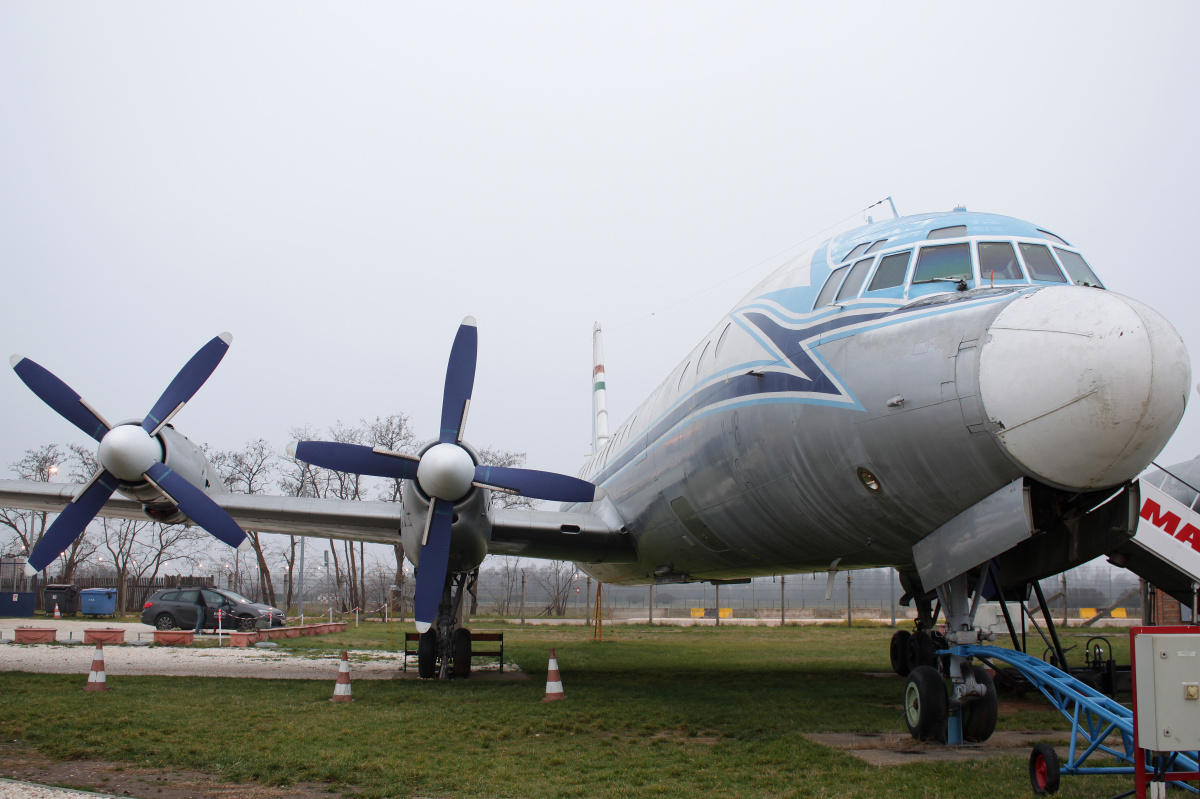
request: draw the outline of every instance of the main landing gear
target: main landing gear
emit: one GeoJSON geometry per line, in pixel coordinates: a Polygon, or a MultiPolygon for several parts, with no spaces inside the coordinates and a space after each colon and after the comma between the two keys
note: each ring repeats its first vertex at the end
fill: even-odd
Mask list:
{"type": "Polygon", "coordinates": [[[904,693],[904,716],[909,733],[917,740],[944,743],[981,743],[992,736],[998,719],[998,696],[989,671],[952,652],[940,656],[935,653],[963,644],[976,644],[995,636],[974,627],[974,618],[984,581],[980,575],[974,582],[974,591],[967,575],[960,575],[937,589],[938,605],[931,610],[928,597],[917,597],[918,616],[914,631],[896,631],[890,643],[891,664],[895,672],[907,678],[904,693]],[[946,633],[939,631],[933,626],[940,611],[946,612],[946,633]],[[973,593],[976,601],[968,601],[973,593]]]}
{"type": "Polygon", "coordinates": [[[463,626],[469,611],[468,596],[475,597],[478,578],[478,569],[467,574],[447,574],[436,620],[429,630],[421,634],[418,644],[418,676],[425,679],[436,678],[441,679],[466,678],[470,676],[472,646],[470,630],[463,626]]]}

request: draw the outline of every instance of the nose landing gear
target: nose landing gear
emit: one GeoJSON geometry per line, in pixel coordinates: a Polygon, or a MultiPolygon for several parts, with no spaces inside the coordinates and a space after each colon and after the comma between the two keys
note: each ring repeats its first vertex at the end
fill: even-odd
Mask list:
{"type": "Polygon", "coordinates": [[[471,632],[464,625],[469,614],[468,595],[475,597],[478,578],[478,568],[469,573],[447,575],[435,622],[420,638],[418,645],[418,676],[424,679],[463,679],[470,677],[471,655],[471,632]]]}

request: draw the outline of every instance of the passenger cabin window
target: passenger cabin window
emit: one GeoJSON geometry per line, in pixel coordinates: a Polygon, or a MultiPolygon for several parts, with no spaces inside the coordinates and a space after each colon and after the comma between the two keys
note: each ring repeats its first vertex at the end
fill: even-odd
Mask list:
{"type": "Polygon", "coordinates": [[[868,248],[863,254],[870,254],[877,251],[879,249],[887,242],[887,239],[877,241],[868,248]]]}
{"type": "Polygon", "coordinates": [[[873,256],[857,261],[850,271],[837,294],[837,301],[856,298],[874,260],[873,256]]]}
{"type": "Polygon", "coordinates": [[[1081,255],[1075,252],[1054,248],[1060,261],[1071,280],[1077,284],[1104,288],[1102,284],[1095,275],[1081,255]]]}
{"type": "Polygon", "coordinates": [[[714,354],[714,357],[719,357],[728,336],[732,323],[727,323],[727,324],[720,336],[718,340],[714,354]]]}
{"type": "Polygon", "coordinates": [[[850,266],[842,266],[831,273],[817,298],[816,302],[813,306],[814,310],[825,306],[832,302],[835,293],[840,284],[843,276],[850,266]]]}
{"type": "Polygon", "coordinates": [[[1034,244],[1020,243],[1019,248],[1023,259],[1032,279],[1037,280],[1065,283],[1066,281],[1054,260],[1047,246],[1034,244]]]}
{"type": "Polygon", "coordinates": [[[912,284],[936,282],[945,282],[970,281],[973,277],[972,263],[969,243],[947,245],[921,247],[912,284]]]}
{"type": "Polygon", "coordinates": [[[986,282],[993,280],[1025,280],[1011,242],[978,242],[978,253],[980,269],[980,280],[986,282]]]}
{"type": "Polygon", "coordinates": [[[848,261],[862,254],[872,244],[867,242],[859,245],[854,248],[842,258],[842,261],[848,261]]]}
{"type": "Polygon", "coordinates": [[[881,258],[879,266],[869,286],[867,291],[876,291],[903,285],[911,255],[911,250],[899,253],[891,254],[881,258]]]}
{"type": "Polygon", "coordinates": [[[931,230],[927,235],[928,240],[965,237],[967,234],[967,228],[964,224],[931,230]]]}

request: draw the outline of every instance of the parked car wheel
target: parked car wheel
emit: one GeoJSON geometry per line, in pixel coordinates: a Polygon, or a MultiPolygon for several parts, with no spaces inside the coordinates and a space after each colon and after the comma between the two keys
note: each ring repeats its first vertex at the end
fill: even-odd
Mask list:
{"type": "Polygon", "coordinates": [[[245,632],[253,631],[255,628],[255,619],[248,617],[237,617],[237,627],[238,631],[245,632]]]}
{"type": "Polygon", "coordinates": [[[176,619],[169,613],[163,613],[156,617],[154,626],[159,630],[170,630],[177,627],[176,619]]]}

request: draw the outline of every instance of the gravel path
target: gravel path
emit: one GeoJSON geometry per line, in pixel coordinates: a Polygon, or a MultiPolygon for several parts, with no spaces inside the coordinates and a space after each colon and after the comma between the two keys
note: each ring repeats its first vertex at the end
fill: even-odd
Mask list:
{"type": "MultiPolygon", "coordinates": [[[[105,672],[109,679],[123,675],[242,677],[270,679],[335,679],[340,659],[338,655],[293,654],[287,650],[226,647],[191,647],[133,646],[127,644],[104,646],[105,672]]],[[[0,646],[0,671],[17,671],[43,673],[88,674],[95,649],[90,644],[69,647],[56,644],[22,645],[8,643],[0,646]]],[[[399,656],[372,650],[353,651],[349,652],[352,679],[392,679],[401,665],[399,656]]],[[[126,629],[126,640],[136,639],[137,631],[150,632],[153,628],[139,624],[73,622],[63,620],[54,622],[61,640],[69,634],[81,640],[85,628],[105,627],[126,629]]],[[[0,636],[11,642],[16,625],[0,627],[0,636]]],[[[204,635],[201,640],[216,640],[216,636],[204,635]]]]}
{"type": "Polygon", "coordinates": [[[0,779],[0,796],[11,799],[119,799],[112,795],[43,786],[35,783],[17,781],[6,779],[0,779]]]}

